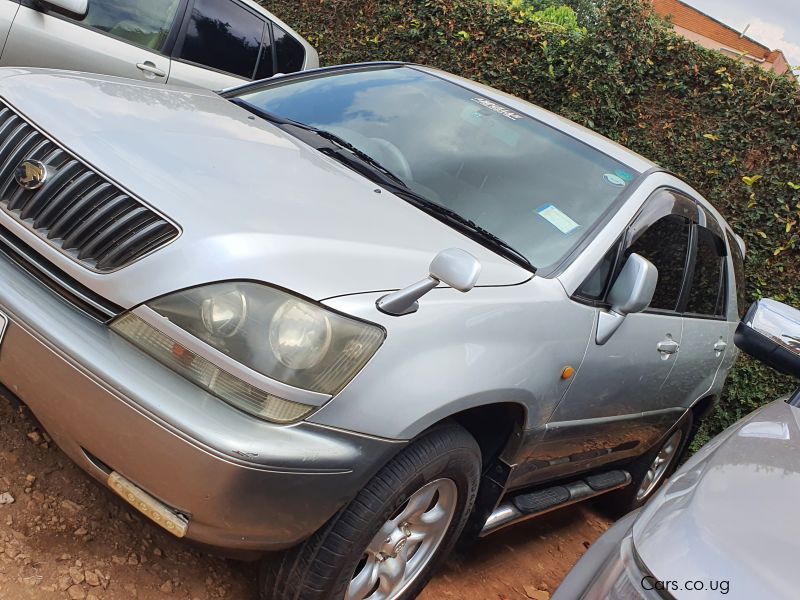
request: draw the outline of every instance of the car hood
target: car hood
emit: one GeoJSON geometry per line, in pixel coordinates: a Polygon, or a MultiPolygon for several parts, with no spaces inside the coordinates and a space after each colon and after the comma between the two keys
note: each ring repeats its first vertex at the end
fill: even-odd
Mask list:
{"type": "Polygon", "coordinates": [[[384,190],[379,194],[375,184],[212,92],[168,87],[117,78],[47,70],[0,69],[0,96],[72,152],[177,223],[183,232],[175,242],[117,273],[94,275],[40,242],[37,248],[73,277],[125,308],[171,291],[213,281],[242,278],[272,283],[315,299],[369,291],[397,289],[426,277],[428,265],[437,252],[455,246],[471,252],[482,263],[480,286],[508,285],[528,280],[531,274],[384,190]]]}
{"type": "MultiPolygon", "coordinates": [[[[711,581],[728,580],[735,597],[793,598],[798,594],[795,574],[800,525],[796,512],[800,495],[800,411],[781,400],[768,405],[735,424],[695,455],[662,489],[645,508],[633,529],[635,548],[649,571],[659,580],[696,580],[711,581]]],[[[707,597],[695,592],[687,592],[686,597],[707,597]]]]}

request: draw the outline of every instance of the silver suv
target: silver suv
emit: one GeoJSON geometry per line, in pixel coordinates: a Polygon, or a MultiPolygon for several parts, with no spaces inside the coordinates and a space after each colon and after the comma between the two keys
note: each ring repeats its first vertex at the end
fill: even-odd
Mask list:
{"type": "Polygon", "coordinates": [[[277,73],[287,73],[319,67],[318,53],[300,36],[279,19],[251,0],[0,0],[0,65],[67,69],[99,73],[156,82],[219,89],[239,85],[249,80],[268,78],[277,73]]]}
{"type": "Polygon", "coordinates": [[[743,245],[714,208],[687,184],[636,154],[531,104],[453,75],[414,65],[384,63],[339,67],[280,77],[222,94],[57,71],[0,70],[0,308],[7,325],[0,355],[0,382],[27,404],[60,447],[87,472],[172,534],[240,554],[285,551],[264,562],[261,587],[264,598],[412,598],[461,534],[466,539],[601,493],[618,511],[642,504],[669,473],[700,419],[713,405],[736,355],[732,338],[739,316],[743,245]]]}

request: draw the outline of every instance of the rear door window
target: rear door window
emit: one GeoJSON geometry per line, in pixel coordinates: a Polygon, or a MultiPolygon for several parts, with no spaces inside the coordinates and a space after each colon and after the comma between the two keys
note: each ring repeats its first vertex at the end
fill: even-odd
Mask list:
{"type": "Polygon", "coordinates": [[[246,78],[252,78],[259,58],[266,25],[264,20],[237,3],[230,0],[195,0],[180,54],[180,59],[209,67],[246,78]]]}
{"type": "Polygon", "coordinates": [[[725,315],[724,272],[724,265],[726,253],[724,243],[720,238],[705,227],[697,226],[697,249],[691,286],[689,290],[687,303],[686,312],[697,315],[721,317],[725,315]]]}

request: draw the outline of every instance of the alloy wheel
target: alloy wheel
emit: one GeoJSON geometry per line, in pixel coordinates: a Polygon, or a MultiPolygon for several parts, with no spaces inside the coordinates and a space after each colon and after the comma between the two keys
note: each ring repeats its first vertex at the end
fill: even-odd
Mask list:
{"type": "Polygon", "coordinates": [[[667,470],[675,458],[683,436],[681,430],[677,430],[672,434],[664,445],[663,445],[650,466],[637,492],[636,500],[640,501],[647,497],[658,485],[666,474],[667,470]]]}
{"type": "Polygon", "coordinates": [[[346,600],[394,600],[412,585],[435,555],[443,540],[456,510],[458,493],[455,481],[443,478],[428,483],[412,494],[402,508],[391,518],[383,524],[368,546],[351,579],[346,595],[346,600]]]}

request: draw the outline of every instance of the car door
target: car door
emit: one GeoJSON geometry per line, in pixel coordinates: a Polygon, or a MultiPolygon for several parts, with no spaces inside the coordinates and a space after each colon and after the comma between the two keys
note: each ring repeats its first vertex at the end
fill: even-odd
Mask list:
{"type": "Polygon", "coordinates": [[[253,79],[269,77],[274,74],[274,59],[272,51],[272,34],[269,21],[254,10],[235,0],[194,0],[188,9],[178,41],[173,52],[173,64],[169,79],[169,84],[196,86],[217,89],[235,86],[253,79]]]}
{"type": "Polygon", "coordinates": [[[2,51],[4,47],[13,22],[19,10],[19,0],[0,0],[0,58],[2,55],[2,51]]]}
{"type": "Polygon", "coordinates": [[[12,27],[0,61],[3,66],[25,66],[55,68],[100,73],[156,82],[165,83],[169,74],[170,60],[162,51],[168,48],[173,27],[182,15],[183,0],[89,0],[87,14],[81,18],[48,8],[46,3],[33,0],[23,0],[12,27]]]}
{"type": "Polygon", "coordinates": [[[574,301],[596,304],[595,329],[601,312],[610,310],[604,300],[624,262],[634,252],[653,262],[660,274],[652,304],[643,312],[629,315],[606,343],[597,343],[596,332],[592,335],[584,358],[569,389],[550,417],[543,439],[533,459],[538,468],[532,478],[549,477],[614,460],[626,453],[636,453],[638,447],[654,443],[678,418],[675,409],[668,408],[673,402],[669,384],[684,335],[682,318],[679,308],[688,262],[692,227],[697,218],[697,208],[694,202],[667,190],[659,190],[648,199],[637,217],[577,292],[574,301]]]}
{"type": "Polygon", "coordinates": [[[728,297],[727,249],[722,228],[715,218],[705,208],[700,207],[700,222],[693,226],[689,278],[683,293],[680,310],[683,314],[683,338],[673,377],[669,384],[670,395],[665,399],[673,406],[687,406],[706,395],[712,387],[729,346],[730,327],[728,321],[728,297]]]}

